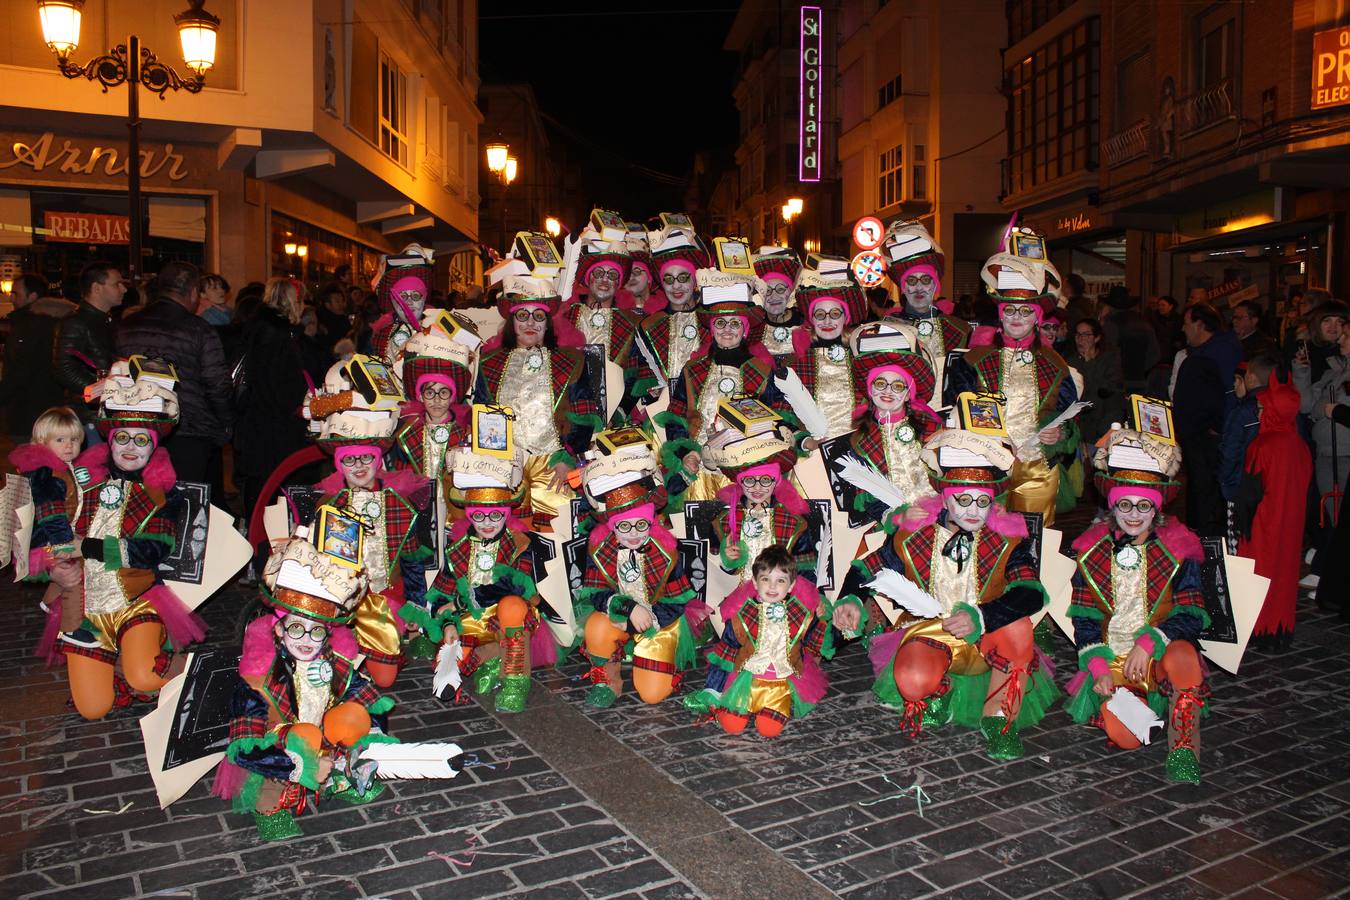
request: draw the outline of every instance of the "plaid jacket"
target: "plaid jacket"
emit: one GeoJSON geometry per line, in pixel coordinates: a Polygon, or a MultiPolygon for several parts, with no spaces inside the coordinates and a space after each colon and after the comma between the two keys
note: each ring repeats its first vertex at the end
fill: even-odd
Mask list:
{"type": "Polygon", "coordinates": [[[395,366],[395,358],[403,345],[411,335],[412,329],[400,320],[391,317],[389,321],[372,329],[372,355],[392,366],[395,366]]]}
{"type": "MultiPolygon", "coordinates": [[[[609,359],[618,365],[627,368],[634,350],[633,342],[639,330],[641,317],[630,311],[616,307],[611,308],[610,322],[609,359]]],[[[590,309],[585,303],[578,301],[567,307],[564,317],[580,331],[582,330],[578,323],[582,315],[590,309]]]]}
{"type": "MultiPolygon", "coordinates": [[[[771,501],[773,542],[784,546],[792,554],[800,573],[804,570],[813,573],[817,563],[817,554],[815,546],[808,543],[807,536],[808,523],[805,518],[792,514],[781,503],[771,501]]],[[[728,542],[733,544],[741,540],[741,534],[747,502],[743,496],[739,503],[735,534],[729,534],[729,511],[724,510],[717,515],[713,523],[720,545],[724,548],[728,542]]],[[[753,565],[753,560],[741,560],[742,567],[753,565]]]]}
{"type": "MultiPolygon", "coordinates": [[[[227,748],[228,757],[243,768],[267,778],[288,779],[295,763],[284,751],[284,741],[267,747],[258,745],[269,733],[280,727],[297,723],[297,705],[293,687],[293,663],[278,654],[268,672],[261,676],[239,676],[231,703],[230,744],[227,748]]],[[[382,699],[374,685],[354,668],[350,661],[330,650],[325,656],[333,666],[331,708],[344,701],[355,701],[369,709],[382,699]]]]}
{"type": "MultiPolygon", "coordinates": [[[[494,561],[494,580],[491,584],[474,587],[472,600],[475,614],[509,594],[519,593],[527,601],[535,594],[533,558],[528,537],[517,532],[503,532],[496,545],[496,555],[494,561]],[[527,590],[520,590],[521,584],[529,586],[527,590]],[[510,573],[523,576],[523,581],[510,573]]],[[[433,613],[437,613],[437,605],[448,602],[457,606],[461,597],[460,579],[468,580],[473,562],[471,558],[472,540],[467,534],[446,549],[444,564],[436,576],[427,597],[433,613]]]]}
{"type": "MultiPolygon", "coordinates": [[[[711,352],[690,360],[680,377],[674,383],[668,408],[672,420],[667,426],[667,441],[689,438],[701,433],[703,422],[697,406],[714,364],[711,352]]],[[[780,393],[772,382],[772,375],[765,364],[755,357],[750,357],[740,368],[742,380],[740,392],[755,397],[776,410],[786,409],[780,393]]]]}
{"type": "MultiPolygon", "coordinates": [[[[709,651],[709,658],[723,661],[726,669],[737,674],[747,659],[753,654],[758,645],[761,607],[758,597],[751,597],[725,625],[722,637],[709,651]]],[[[819,658],[827,627],[810,609],[793,596],[787,602],[787,619],[789,636],[788,657],[794,668],[792,673],[774,673],[781,679],[789,674],[800,674],[802,654],[809,654],[819,658]]]]}
{"type": "MultiPolygon", "coordinates": [[[[638,339],[643,341],[661,367],[661,372],[653,373],[644,355],[637,351],[634,361],[639,366],[638,380],[659,379],[659,383],[664,384],[681,373],[670,372],[671,327],[675,316],[669,312],[659,312],[645,317],[641,323],[641,334],[638,339]]],[[[695,326],[699,330],[694,342],[696,348],[706,332],[699,320],[697,313],[691,313],[695,326]]]]}
{"type": "MultiPolygon", "coordinates": [[[[600,423],[600,409],[590,391],[585,374],[584,356],[578,351],[556,348],[549,350],[555,427],[563,446],[576,457],[588,449],[595,425],[600,423]]],[[[481,358],[475,386],[474,403],[495,404],[511,350],[500,348],[481,358]]]]}
{"type": "MultiPolygon", "coordinates": [[[[870,464],[884,476],[889,476],[889,467],[887,463],[883,437],[878,422],[869,414],[861,420],[859,426],[849,436],[850,449],[859,459],[870,464]]],[[[916,448],[942,426],[937,419],[911,410],[907,420],[916,432],[916,448]]],[[[879,521],[888,510],[886,503],[868,495],[864,497],[866,513],[879,521]]]]}
{"type": "Polygon", "coordinates": [[[167,494],[142,482],[115,478],[110,478],[84,487],[81,511],[73,526],[75,534],[104,540],[104,560],[110,567],[142,569],[155,573],[155,581],[159,582],[158,566],[176,547],[177,520],[182,510],[182,497],[172,488],[167,494]],[[101,498],[111,499],[123,492],[127,495],[122,518],[117,534],[91,534],[90,529],[101,498]],[[120,566],[110,565],[118,561],[122,562],[120,566]]]}
{"type": "MultiPolygon", "coordinates": [[[[1061,356],[1052,349],[1035,344],[1031,349],[1034,355],[1039,399],[1038,411],[1041,424],[1047,423],[1077,399],[1077,392],[1067,364],[1061,356]]],[[[967,391],[1001,393],[1002,359],[1000,340],[993,346],[983,346],[972,349],[953,364],[948,386],[949,396],[944,397],[944,402],[951,403],[960,392],[967,391]]]]}
{"type": "MultiPolygon", "coordinates": [[[[1146,627],[1160,632],[1168,641],[1178,639],[1196,639],[1209,620],[1201,592],[1200,565],[1192,560],[1177,558],[1155,534],[1143,547],[1143,559],[1146,570],[1146,602],[1151,606],[1146,627]]],[[[1080,652],[1102,643],[1103,635],[1108,633],[1115,606],[1111,569],[1114,552],[1113,538],[1120,536],[1104,529],[1101,537],[1079,555],[1072,583],[1072,598],[1069,613],[1075,625],[1075,643],[1080,652]]],[[[1159,655],[1166,641],[1155,641],[1159,655]]]]}
{"type": "MultiPolygon", "coordinates": [[[[930,317],[940,325],[944,349],[949,352],[966,346],[972,332],[972,328],[968,322],[949,315],[939,315],[930,317]]],[[[927,320],[929,317],[920,317],[905,309],[897,316],[903,321],[917,326],[919,322],[927,320]]]]}
{"type": "MultiPolygon", "coordinates": [[[[695,595],[677,553],[668,553],[656,540],[648,540],[641,549],[647,600],[654,612],[659,626],[663,627],[683,614],[683,606],[695,595]]],[[[620,547],[615,536],[611,533],[595,547],[588,550],[582,585],[595,609],[603,613],[629,616],[636,605],[630,600],[611,605],[611,600],[624,595],[617,574],[620,547]]]]}
{"type": "MultiPolygon", "coordinates": [[[[387,563],[386,575],[391,589],[398,592],[400,580],[404,599],[416,603],[422,603],[426,589],[424,573],[427,560],[431,553],[429,546],[425,545],[418,527],[423,517],[414,504],[390,488],[381,488],[384,504],[386,539],[385,556],[387,563]]],[[[350,507],[352,490],[344,487],[336,493],[320,500],[319,505],[327,504],[341,509],[350,507]]]]}
{"type": "MultiPolygon", "coordinates": [[[[395,437],[395,446],[399,452],[391,459],[396,468],[410,468],[426,476],[425,459],[426,442],[424,438],[427,425],[425,417],[420,416],[404,418],[405,424],[401,426],[395,437]]],[[[453,416],[445,425],[451,432],[446,448],[454,448],[468,445],[470,438],[469,429],[455,421],[453,416]]]]}
{"type": "MultiPolygon", "coordinates": [[[[822,399],[818,389],[818,366],[819,348],[811,347],[805,356],[794,356],[785,359],[786,364],[797,373],[804,387],[818,402],[822,399]]],[[[854,408],[866,400],[866,396],[861,385],[852,383],[852,353],[846,344],[841,344],[844,350],[842,364],[849,373],[850,387],[854,408]]]]}

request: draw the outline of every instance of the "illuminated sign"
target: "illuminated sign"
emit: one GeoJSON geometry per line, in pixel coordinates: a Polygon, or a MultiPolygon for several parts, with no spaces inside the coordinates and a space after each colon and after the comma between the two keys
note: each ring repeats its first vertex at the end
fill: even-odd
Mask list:
{"type": "Polygon", "coordinates": [[[822,118],[821,102],[822,66],[821,8],[814,6],[801,6],[800,52],[799,181],[819,181],[821,176],[821,146],[820,133],[822,118]]]}
{"type": "Polygon", "coordinates": [[[1350,26],[1316,33],[1313,38],[1312,92],[1309,106],[1314,110],[1333,107],[1350,103],[1350,26]]]}
{"type": "Polygon", "coordinates": [[[1091,218],[1085,214],[1080,212],[1070,216],[1061,217],[1057,220],[1056,225],[1059,230],[1069,233],[1075,233],[1082,231],[1091,229],[1093,225],[1091,218]]]}
{"type": "MultiPolygon", "coordinates": [[[[30,168],[35,174],[50,170],[72,175],[87,176],[124,176],[128,168],[125,152],[112,147],[94,146],[88,150],[64,138],[58,147],[53,132],[46,132],[31,144],[16,141],[10,146],[11,158],[0,160],[0,170],[10,169],[16,166],[30,168]]],[[[151,149],[141,149],[141,177],[149,179],[163,172],[170,181],[180,181],[189,174],[184,166],[184,157],[175,151],[172,143],[165,143],[161,153],[151,149]]]]}
{"type": "Polygon", "coordinates": [[[70,242],[92,244],[128,244],[130,237],[130,221],[128,216],[85,213],[73,213],[44,211],[45,240],[49,242],[70,242]]]}

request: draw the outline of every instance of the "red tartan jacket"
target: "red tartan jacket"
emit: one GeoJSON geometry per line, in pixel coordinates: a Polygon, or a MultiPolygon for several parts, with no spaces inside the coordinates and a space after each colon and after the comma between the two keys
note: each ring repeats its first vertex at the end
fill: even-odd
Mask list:
{"type": "Polygon", "coordinates": [[[496,543],[496,554],[494,560],[494,579],[492,583],[474,588],[471,596],[465,596],[464,590],[474,562],[471,558],[472,541],[467,533],[447,549],[444,564],[438,572],[428,593],[428,603],[433,614],[438,614],[440,605],[448,604],[457,613],[467,612],[476,616],[484,609],[508,594],[518,594],[527,601],[535,596],[534,570],[529,538],[522,533],[504,531],[496,543]],[[464,586],[459,582],[465,578],[464,586]]]}
{"type": "Polygon", "coordinates": [[[158,571],[159,564],[173,552],[176,546],[177,520],[182,508],[181,497],[173,490],[166,492],[138,481],[108,477],[83,488],[81,513],[73,523],[74,533],[89,541],[93,519],[101,500],[112,501],[124,491],[128,496],[117,536],[101,536],[103,544],[102,559],[106,568],[120,570],[119,579],[129,599],[134,599],[154,584],[162,581],[158,571]]]}
{"type": "MultiPolygon", "coordinates": [[[[642,334],[638,339],[643,341],[661,367],[660,373],[653,372],[644,355],[639,351],[634,354],[639,367],[638,382],[656,378],[663,387],[672,378],[680,375],[670,371],[670,347],[671,343],[670,324],[674,315],[670,312],[663,311],[646,316],[640,324],[642,334]]],[[[699,330],[695,341],[699,341],[706,332],[696,313],[691,312],[695,328],[699,330]]]]}
{"type": "MultiPolygon", "coordinates": [[[[693,588],[684,572],[676,551],[668,551],[655,540],[648,540],[641,549],[648,602],[655,614],[659,626],[663,627],[682,615],[684,606],[694,595],[693,588]]],[[[633,600],[623,593],[617,573],[620,546],[615,536],[610,534],[596,546],[588,549],[586,569],[582,581],[583,596],[599,611],[614,617],[620,616],[627,618],[635,607],[633,600]]]]}
{"type": "MultiPolygon", "coordinates": [[[[679,421],[673,421],[667,425],[668,441],[691,437],[700,433],[703,423],[698,408],[699,399],[714,365],[711,352],[690,360],[680,378],[676,380],[668,408],[672,418],[677,417],[679,421]],[[680,421],[687,423],[687,431],[680,428],[680,421]]],[[[779,409],[783,406],[772,383],[772,375],[768,367],[762,360],[752,356],[740,368],[742,379],[741,392],[758,398],[769,406],[779,409]]]]}
{"type": "Polygon", "coordinates": [[[386,321],[377,322],[372,332],[371,342],[373,355],[393,367],[395,353],[412,333],[412,329],[399,319],[389,316],[386,321]],[[402,328],[402,340],[397,348],[393,346],[393,335],[402,328]]]}
{"type": "MultiPolygon", "coordinates": [[[[563,447],[576,457],[588,449],[592,430],[600,420],[599,408],[586,383],[584,357],[580,352],[561,348],[549,350],[555,427],[563,447]]],[[[477,403],[496,403],[502,379],[511,351],[505,348],[499,348],[481,358],[473,397],[477,403]]]]}
{"type": "MultiPolygon", "coordinates": [[[[941,329],[944,349],[948,352],[965,347],[970,339],[972,328],[968,322],[949,315],[935,315],[930,320],[937,322],[941,329]]],[[[919,322],[929,320],[929,317],[920,317],[906,310],[899,314],[900,319],[917,327],[919,322]]]]}
{"type": "MultiPolygon", "coordinates": [[[[1039,398],[1039,424],[1047,423],[1071,404],[1077,397],[1076,389],[1069,375],[1069,367],[1063,358],[1053,350],[1036,343],[1030,349],[1034,356],[1039,398]]],[[[997,337],[994,345],[973,348],[955,363],[948,388],[956,392],[978,388],[982,392],[1001,393],[1002,359],[1000,341],[997,337]],[[970,384],[972,372],[976,384],[970,384]]]]}
{"type": "MultiPolygon", "coordinates": [[[[641,317],[630,311],[621,309],[616,306],[611,308],[610,323],[609,359],[619,366],[627,367],[634,351],[633,342],[639,330],[641,317]]],[[[584,302],[579,301],[568,306],[565,312],[566,319],[580,330],[579,321],[582,315],[590,309],[584,302]]]]}
{"type": "MultiPolygon", "coordinates": [[[[812,578],[817,562],[817,554],[814,546],[807,546],[804,538],[809,524],[803,517],[795,515],[780,503],[771,500],[772,524],[774,543],[782,545],[793,555],[799,574],[812,573],[812,578]]],[[[747,500],[741,496],[734,535],[729,532],[729,510],[723,510],[714,518],[713,526],[723,550],[730,543],[740,542],[747,500]]],[[[753,560],[742,559],[738,561],[737,570],[751,565],[753,560]]]]}
{"type": "MultiPolygon", "coordinates": [[[[708,653],[709,657],[724,661],[726,668],[734,674],[739,672],[745,662],[758,648],[761,604],[756,596],[752,596],[725,625],[723,636],[708,653]]],[[[794,669],[791,673],[774,673],[779,678],[801,674],[803,653],[819,657],[827,629],[826,624],[794,595],[786,603],[789,638],[788,658],[794,669]]]]}
{"type": "MultiPolygon", "coordinates": [[[[401,426],[395,437],[395,444],[399,451],[394,460],[401,467],[411,468],[421,474],[426,475],[425,460],[426,445],[424,437],[428,424],[424,415],[404,419],[405,424],[401,426]]],[[[470,440],[470,430],[458,422],[453,417],[443,426],[451,430],[447,448],[454,448],[468,445],[470,440]]]]}

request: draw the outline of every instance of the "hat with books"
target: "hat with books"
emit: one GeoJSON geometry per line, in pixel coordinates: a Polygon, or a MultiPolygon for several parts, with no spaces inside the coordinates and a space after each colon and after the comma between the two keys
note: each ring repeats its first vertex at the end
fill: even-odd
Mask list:
{"type": "Polygon", "coordinates": [[[370,446],[386,453],[393,444],[398,422],[396,411],[387,409],[352,409],[335,411],[322,419],[315,441],[326,453],[335,454],[343,447],[370,446]]]}
{"type": "Polygon", "coordinates": [[[958,429],[943,429],[925,441],[922,457],[930,472],[930,480],[939,492],[949,488],[974,487],[985,488],[1000,496],[1008,486],[1009,475],[1014,463],[1014,455],[1003,442],[996,437],[958,429]]]}
{"type": "Polygon", "coordinates": [[[594,269],[602,266],[611,268],[618,273],[617,287],[622,287],[626,281],[631,270],[632,258],[628,250],[626,234],[621,233],[616,237],[606,238],[595,235],[589,227],[581,234],[575,279],[575,284],[584,285],[588,283],[589,276],[594,269]]]}
{"type": "Polygon", "coordinates": [[[804,309],[808,317],[814,305],[822,301],[833,300],[842,304],[847,314],[847,325],[857,325],[865,319],[864,293],[852,276],[848,259],[812,253],[808,255],[806,264],[799,273],[795,288],[797,306],[804,309]]]}
{"type": "Polygon", "coordinates": [[[751,312],[758,309],[757,301],[762,297],[763,283],[756,277],[721,271],[713,268],[704,268],[696,272],[700,295],[700,302],[697,311],[704,316],[735,315],[749,316],[751,312]]]}
{"type": "Polygon", "coordinates": [[[338,563],[333,558],[317,549],[309,540],[307,529],[300,528],[295,536],[274,546],[263,570],[261,593],[264,601],[276,609],[335,624],[346,624],[353,619],[356,608],[365,592],[365,578],[363,570],[338,563]]]}
{"type": "Polygon", "coordinates": [[[544,308],[550,317],[557,313],[561,304],[557,283],[554,277],[538,275],[519,274],[506,276],[502,281],[502,291],[498,301],[498,310],[504,318],[509,320],[515,310],[525,306],[536,306],[544,308]]]}
{"type": "Polygon", "coordinates": [[[743,474],[762,467],[771,466],[778,468],[779,477],[792,470],[797,461],[796,453],[790,445],[772,436],[758,435],[744,438],[734,435],[732,440],[724,443],[720,441],[710,442],[704,452],[705,461],[734,482],[743,474]]]}
{"type": "Polygon", "coordinates": [[[401,320],[416,327],[420,325],[420,319],[434,274],[433,251],[413,243],[406,246],[400,253],[383,256],[373,284],[379,306],[383,313],[396,315],[401,320]]]}
{"type": "Polygon", "coordinates": [[[462,402],[470,395],[472,375],[472,352],[465,344],[455,340],[442,329],[437,328],[413,334],[405,344],[402,376],[405,395],[415,400],[420,399],[420,390],[424,381],[434,381],[451,386],[455,392],[452,400],[462,402]]]}
{"type": "Polygon", "coordinates": [[[1155,502],[1160,506],[1171,502],[1178,494],[1181,484],[1175,479],[1181,464],[1180,450],[1176,445],[1159,440],[1150,435],[1129,428],[1117,427],[1098,446],[1093,457],[1094,483],[1100,493],[1112,504],[1111,495],[1144,492],[1144,496],[1156,495],[1155,502]]]}
{"type": "Polygon", "coordinates": [[[643,447],[634,444],[624,445],[613,451],[605,452],[602,444],[598,442],[581,472],[581,481],[584,494],[604,520],[650,503],[656,511],[665,507],[667,500],[666,493],[659,476],[659,466],[650,445],[643,447]]]}
{"type": "Polygon", "coordinates": [[[107,377],[92,389],[99,396],[100,414],[93,419],[96,428],[105,438],[116,428],[143,428],[153,431],[161,438],[167,436],[178,421],[179,407],[175,389],[178,378],[173,366],[161,360],[134,356],[127,360],[118,360],[113,363],[107,377]]]}
{"type": "Polygon", "coordinates": [[[647,271],[650,281],[654,284],[657,279],[657,270],[650,247],[649,235],[644,226],[639,223],[629,222],[625,236],[625,244],[633,266],[643,266],[647,271]]]}
{"type": "Polygon", "coordinates": [[[338,361],[326,371],[322,390],[305,398],[304,405],[305,413],[311,424],[311,432],[316,435],[322,431],[322,422],[336,414],[353,410],[395,412],[406,399],[403,386],[394,372],[383,359],[357,354],[350,359],[338,361]]]}
{"type": "Polygon", "coordinates": [[[505,458],[472,452],[471,448],[457,448],[447,452],[445,482],[447,500],[459,509],[487,506],[506,506],[514,509],[519,507],[526,501],[527,493],[523,477],[523,457],[519,452],[516,458],[505,458]]]}
{"type": "Polygon", "coordinates": [[[887,372],[901,372],[910,384],[909,402],[926,402],[933,394],[936,376],[926,348],[922,343],[914,326],[901,320],[888,318],[877,322],[866,323],[855,330],[849,338],[853,354],[852,362],[854,382],[864,392],[874,378],[887,372]]]}
{"type": "Polygon", "coordinates": [[[777,246],[763,246],[753,255],[753,264],[757,275],[765,281],[778,280],[787,283],[790,287],[794,286],[802,268],[802,263],[796,252],[790,248],[777,246]]]}
{"type": "Polygon", "coordinates": [[[1044,238],[1028,228],[1009,228],[1005,241],[1005,247],[988,259],[981,271],[982,280],[990,296],[999,304],[1027,301],[1040,308],[1042,315],[1055,307],[1062,282],[1059,272],[1049,259],[1044,238]]]}
{"type": "Polygon", "coordinates": [[[921,222],[914,220],[898,219],[891,222],[881,243],[880,250],[885,260],[888,277],[898,286],[902,286],[905,274],[915,268],[926,266],[934,270],[937,281],[941,279],[945,269],[945,255],[921,222]]]}
{"type": "Polygon", "coordinates": [[[711,255],[691,226],[671,225],[649,235],[649,244],[652,257],[656,267],[656,277],[658,282],[666,269],[672,266],[683,268],[691,273],[712,266],[711,255]]]}

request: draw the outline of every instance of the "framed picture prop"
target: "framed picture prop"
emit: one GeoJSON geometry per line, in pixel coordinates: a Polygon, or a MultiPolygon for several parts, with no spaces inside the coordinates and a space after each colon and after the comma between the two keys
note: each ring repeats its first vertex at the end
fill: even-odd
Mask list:
{"type": "Polygon", "coordinates": [[[1171,402],[1132,393],[1129,398],[1134,428],[1142,434],[1147,434],[1160,441],[1170,444],[1176,444],[1171,402]]]}
{"type": "Polygon", "coordinates": [[[316,546],[319,551],[329,556],[338,564],[352,569],[359,568],[363,563],[363,523],[347,511],[328,505],[322,505],[317,512],[317,533],[316,546]]]}
{"type": "Polygon", "coordinates": [[[713,240],[716,256],[718,269],[724,272],[753,276],[755,272],[749,246],[745,239],[737,238],[718,237],[713,240]]]}
{"type": "Polygon", "coordinates": [[[504,458],[514,458],[513,430],[514,412],[510,407],[480,404],[473,404],[471,411],[471,444],[473,452],[504,458]]]}
{"type": "Polygon", "coordinates": [[[980,434],[1007,437],[1004,409],[1005,398],[999,394],[989,394],[969,392],[964,392],[958,395],[957,400],[962,426],[967,430],[980,434]]]}

